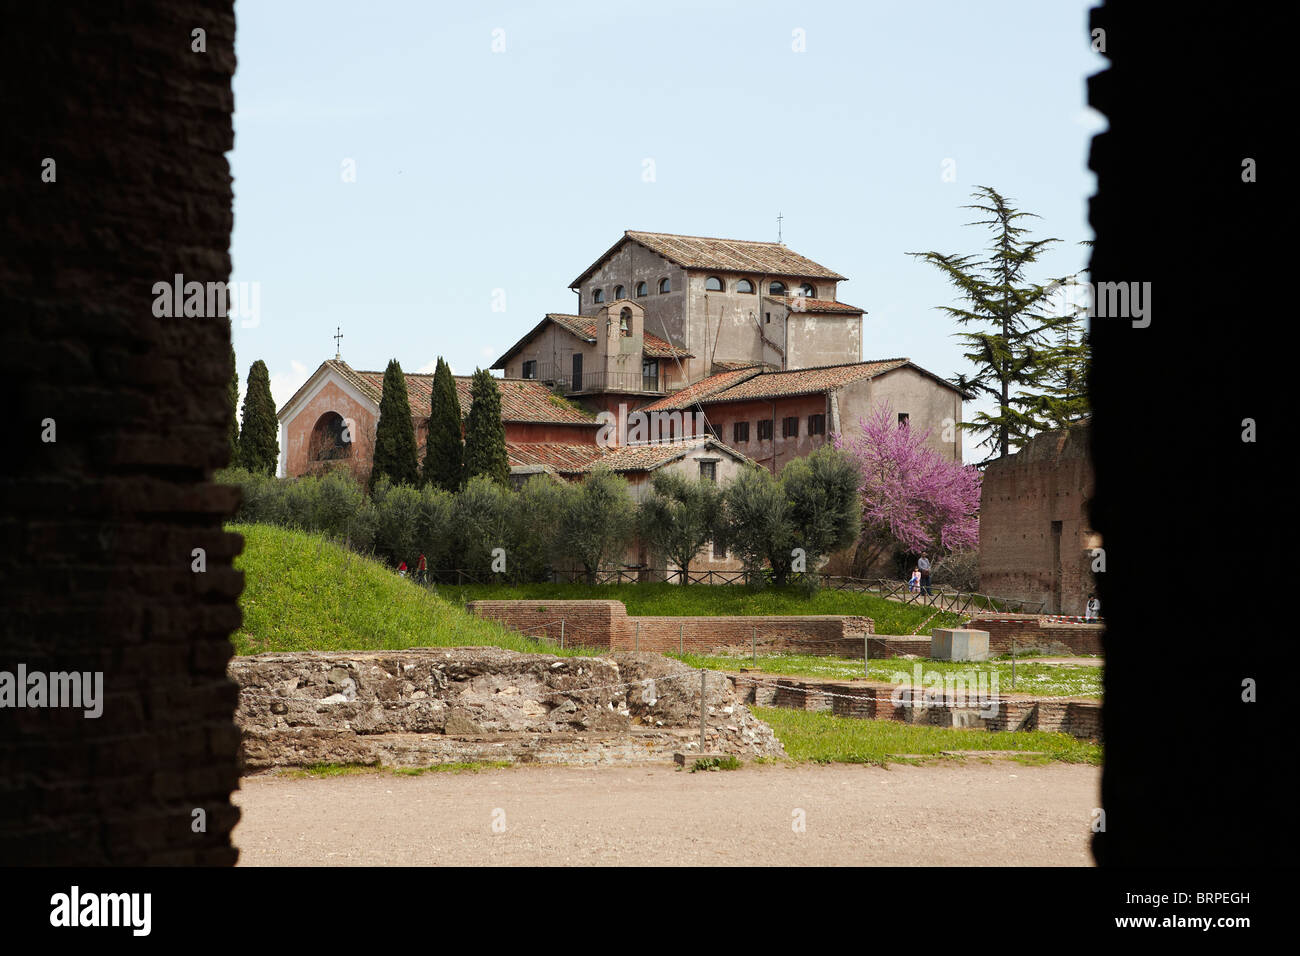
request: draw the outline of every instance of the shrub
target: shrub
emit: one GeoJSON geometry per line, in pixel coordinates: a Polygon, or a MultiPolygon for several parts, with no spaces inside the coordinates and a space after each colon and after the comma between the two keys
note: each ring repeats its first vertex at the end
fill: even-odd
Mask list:
{"type": "Polygon", "coordinates": [[[375,512],[374,550],[376,554],[394,564],[404,561],[411,567],[417,555],[421,498],[420,493],[408,485],[394,485],[382,477],[376,485],[372,496],[375,512]]]}

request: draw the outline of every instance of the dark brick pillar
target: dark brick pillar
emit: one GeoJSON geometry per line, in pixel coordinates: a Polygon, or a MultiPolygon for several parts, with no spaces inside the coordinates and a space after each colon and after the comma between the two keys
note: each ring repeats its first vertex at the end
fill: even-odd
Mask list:
{"type": "Polygon", "coordinates": [[[0,671],[103,671],[103,716],[91,720],[79,709],[0,709],[0,862],[61,864],[234,863],[230,832],[239,815],[228,799],[237,782],[236,687],[224,676],[243,578],[230,567],[242,539],[221,529],[236,503],[230,489],[211,484],[211,472],[228,461],[229,319],[154,317],[152,286],[177,274],[202,282],[228,280],[233,186],[225,153],[233,147],[234,12],[231,0],[23,4],[24,35],[7,42],[0,98],[8,157],[0,170],[0,205],[4,218],[0,275],[0,367],[17,394],[10,404],[0,484],[6,504],[0,548],[0,671]],[[206,573],[192,571],[195,548],[206,549],[206,573]],[[206,30],[206,52],[192,51],[194,29],[206,30]],[[206,811],[206,832],[194,832],[195,809],[206,811]],[[54,182],[42,181],[46,158],[53,160],[54,182]]]}

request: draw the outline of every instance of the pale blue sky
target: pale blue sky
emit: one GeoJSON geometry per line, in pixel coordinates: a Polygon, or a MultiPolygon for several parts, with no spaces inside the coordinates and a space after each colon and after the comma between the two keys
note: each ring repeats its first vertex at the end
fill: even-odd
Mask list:
{"type": "Polygon", "coordinates": [[[261,283],[258,325],[233,329],[242,382],[255,358],[267,361],[277,402],[283,402],[334,349],[333,330],[343,327],[343,357],[356,368],[380,369],[395,356],[406,371],[428,370],[440,354],[461,374],[490,363],[549,311],[575,311],[568,284],[627,229],[774,241],[780,211],[787,246],[849,277],[839,297],[866,310],[863,358],[904,356],[945,377],[966,369],[951,324],[934,306],[953,302],[947,283],[907,251],[977,252],[987,239],[961,207],[977,184],[990,184],[1042,219],[1034,228],[1064,241],[1045,261],[1038,280],[1083,269],[1087,256],[1088,141],[1104,121],[1086,107],[1085,78],[1106,64],[1089,46],[1086,3],[1073,0],[974,3],[638,2],[473,3],[237,0],[235,95],[233,280],[261,283]],[[492,311],[494,289],[505,290],[506,311],[492,311]],[[955,160],[956,182],[941,179],[944,160],[955,160]],[[356,182],[343,182],[342,163],[355,161],[356,182]],[[644,181],[645,159],[654,160],[654,182],[644,181]],[[807,49],[795,53],[795,30],[802,30],[807,49]]]}

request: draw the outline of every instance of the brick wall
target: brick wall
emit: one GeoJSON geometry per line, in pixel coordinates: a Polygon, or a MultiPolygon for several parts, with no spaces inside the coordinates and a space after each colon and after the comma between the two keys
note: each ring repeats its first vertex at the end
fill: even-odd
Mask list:
{"type": "Polygon", "coordinates": [[[238,492],[210,484],[211,472],[228,459],[230,322],[224,317],[155,318],[153,285],[181,273],[187,281],[226,281],[230,273],[232,108],[234,17],[231,0],[145,0],[137,4],[26,4],[25,36],[8,49],[0,106],[14,129],[13,159],[0,174],[0,203],[8,217],[0,260],[3,376],[14,387],[9,412],[11,446],[0,465],[0,491],[7,503],[0,554],[0,671],[103,672],[103,715],[87,719],[82,708],[0,708],[0,858],[10,865],[233,864],[230,832],[239,817],[228,796],[237,785],[236,687],[225,675],[243,578],[230,567],[242,540],[221,530],[238,492]],[[191,51],[193,29],[206,30],[206,53],[191,51]],[[195,547],[206,550],[206,573],[191,571],[195,547]],[[206,831],[194,832],[195,809],[206,811],[206,831]],[[42,181],[46,158],[54,160],[54,182],[42,181]],[[41,440],[52,419],[55,441],[41,440]]]}
{"type": "Polygon", "coordinates": [[[770,616],[704,617],[628,616],[622,602],[609,600],[541,601],[474,601],[466,606],[471,613],[500,621],[511,629],[559,641],[563,619],[565,643],[603,649],[706,653],[721,648],[751,648],[756,640],[759,652],[768,653],[779,649],[819,655],[859,657],[862,653],[863,635],[875,632],[871,618],[856,616],[770,616]]]}
{"type": "Polygon", "coordinates": [[[1017,651],[1039,650],[1049,654],[1068,655],[1101,655],[1102,624],[1045,623],[1039,615],[998,615],[997,617],[973,618],[968,627],[989,632],[990,655],[1011,654],[1013,642],[1017,651]]]}

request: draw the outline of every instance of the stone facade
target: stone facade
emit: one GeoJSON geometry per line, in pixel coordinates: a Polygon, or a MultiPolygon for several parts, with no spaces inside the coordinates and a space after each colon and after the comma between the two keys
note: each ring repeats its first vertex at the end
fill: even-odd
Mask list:
{"type": "MultiPolygon", "coordinates": [[[[520,762],[608,763],[669,760],[674,751],[698,749],[701,714],[700,672],[655,654],[617,654],[607,657],[563,657],[519,653],[494,647],[461,647],[378,652],[267,654],[238,658],[230,664],[230,675],[241,690],[236,718],[242,733],[241,759],[246,771],[326,762],[416,766],[459,760],[512,760],[520,762]]],[[[771,729],[740,704],[733,686],[720,674],[709,672],[704,680],[705,751],[754,757],[785,755],[771,729]]]]}
{"type": "Polygon", "coordinates": [[[1092,570],[1093,550],[1101,547],[1101,537],[1091,529],[1088,508],[1096,487],[1089,449],[1090,427],[1084,423],[1066,432],[1051,432],[1034,437],[1021,452],[990,462],[985,469],[982,486],[979,535],[981,591],[994,595],[1044,603],[1043,612],[1082,615],[1088,594],[1096,593],[1092,570]]]}
{"type": "Polygon", "coordinates": [[[0,262],[5,374],[16,398],[9,406],[16,446],[0,465],[5,511],[0,559],[0,671],[100,673],[100,717],[69,707],[0,707],[0,860],[9,865],[105,866],[233,864],[238,733],[231,719],[238,691],[226,675],[243,577],[231,567],[242,540],[222,528],[237,506],[237,489],[211,483],[211,473],[229,462],[230,321],[223,315],[159,318],[152,313],[155,282],[227,282],[231,271],[232,184],[227,154],[233,147],[234,12],[231,0],[143,0],[126,10],[118,4],[31,4],[23,10],[24,35],[10,44],[0,98],[17,156],[0,179],[0,199],[9,221],[0,262]],[[191,29],[206,30],[206,52],[192,51],[191,29]]]}

